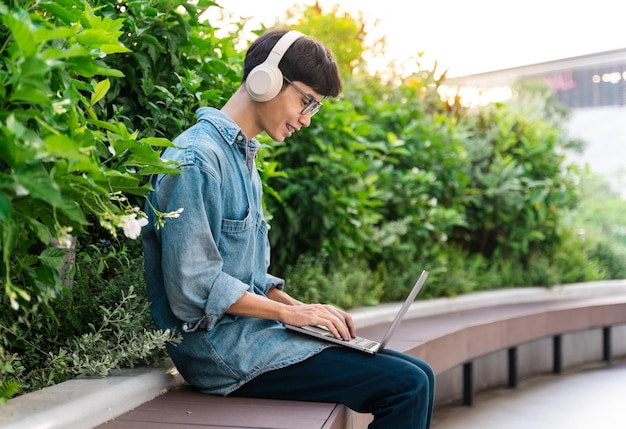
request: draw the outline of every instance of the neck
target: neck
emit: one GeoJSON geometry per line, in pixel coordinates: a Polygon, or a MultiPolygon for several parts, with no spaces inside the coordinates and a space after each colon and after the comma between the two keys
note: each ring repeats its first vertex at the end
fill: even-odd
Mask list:
{"type": "Polygon", "coordinates": [[[248,139],[252,139],[262,131],[257,122],[255,105],[248,95],[243,85],[241,85],[235,93],[226,103],[222,108],[221,111],[231,118],[242,130],[248,139]]]}

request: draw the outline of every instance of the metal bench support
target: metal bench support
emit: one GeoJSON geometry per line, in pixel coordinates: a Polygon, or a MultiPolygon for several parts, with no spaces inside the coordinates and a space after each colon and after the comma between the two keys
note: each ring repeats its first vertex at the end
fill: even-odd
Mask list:
{"type": "Polygon", "coordinates": [[[473,362],[470,361],[463,364],[463,405],[468,406],[472,406],[473,404],[474,393],[473,382],[473,362]]]}
{"type": "Polygon", "coordinates": [[[518,351],[517,347],[512,347],[508,349],[508,388],[517,388],[518,384],[518,351]]]}

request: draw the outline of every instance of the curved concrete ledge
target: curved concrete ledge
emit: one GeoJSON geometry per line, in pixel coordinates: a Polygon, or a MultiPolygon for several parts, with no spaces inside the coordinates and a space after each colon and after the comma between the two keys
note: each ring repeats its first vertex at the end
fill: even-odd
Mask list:
{"type": "Polygon", "coordinates": [[[70,380],[53,386],[12,399],[0,407],[0,429],[71,429],[93,428],[148,401],[183,382],[175,370],[162,368],[139,368],[116,371],[110,376],[103,378],[91,378],[70,380]]]}
{"type": "MultiPolygon", "coordinates": [[[[137,369],[118,371],[109,377],[73,380],[13,399],[0,407],[0,429],[29,429],[94,428],[143,404],[183,383],[182,379],[171,366],[165,368],[137,369]]],[[[438,319],[461,312],[499,306],[547,301],[563,301],[567,306],[567,300],[583,298],[610,302],[613,296],[624,296],[626,289],[626,279],[573,285],[565,285],[552,288],[524,288],[479,292],[452,298],[443,298],[414,302],[405,319],[417,319],[431,317],[438,319]]],[[[400,304],[390,303],[374,307],[360,308],[350,312],[359,328],[375,327],[392,320],[400,304]]],[[[411,341],[420,343],[413,332],[411,341]]],[[[348,414],[347,419],[354,418],[348,414]]]]}
{"type": "MultiPolygon", "coordinates": [[[[604,297],[616,294],[623,294],[626,290],[626,279],[555,286],[551,288],[536,287],[503,289],[488,291],[481,291],[449,298],[438,298],[430,300],[416,301],[407,312],[406,319],[471,310],[484,307],[521,303],[561,300],[576,298],[580,298],[593,296],[604,297]]],[[[386,303],[375,307],[366,307],[355,309],[350,312],[354,319],[357,327],[364,327],[392,321],[402,303],[386,303]]]]}

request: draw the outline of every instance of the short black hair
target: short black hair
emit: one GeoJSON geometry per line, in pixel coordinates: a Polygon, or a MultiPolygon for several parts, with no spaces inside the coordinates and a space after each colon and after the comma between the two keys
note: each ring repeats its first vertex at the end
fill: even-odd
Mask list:
{"type": "MultiPolygon", "coordinates": [[[[284,76],[290,80],[302,82],[324,97],[336,97],[341,93],[342,83],[337,63],[332,53],[326,46],[309,36],[304,36],[297,39],[286,51],[279,64],[279,68],[284,76]]],[[[255,40],[248,48],[244,62],[244,72],[242,82],[246,80],[252,69],[266,60],[269,54],[278,41],[289,30],[281,29],[268,31],[255,40]]]]}

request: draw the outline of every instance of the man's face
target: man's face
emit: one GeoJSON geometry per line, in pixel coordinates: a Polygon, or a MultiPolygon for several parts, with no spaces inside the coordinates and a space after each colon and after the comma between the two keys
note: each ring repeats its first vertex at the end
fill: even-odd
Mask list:
{"type": "Polygon", "coordinates": [[[316,93],[308,86],[300,82],[289,82],[278,95],[273,99],[263,104],[261,108],[262,113],[260,117],[262,127],[273,140],[280,142],[302,128],[310,125],[312,116],[319,108],[321,95],[316,93]]]}

